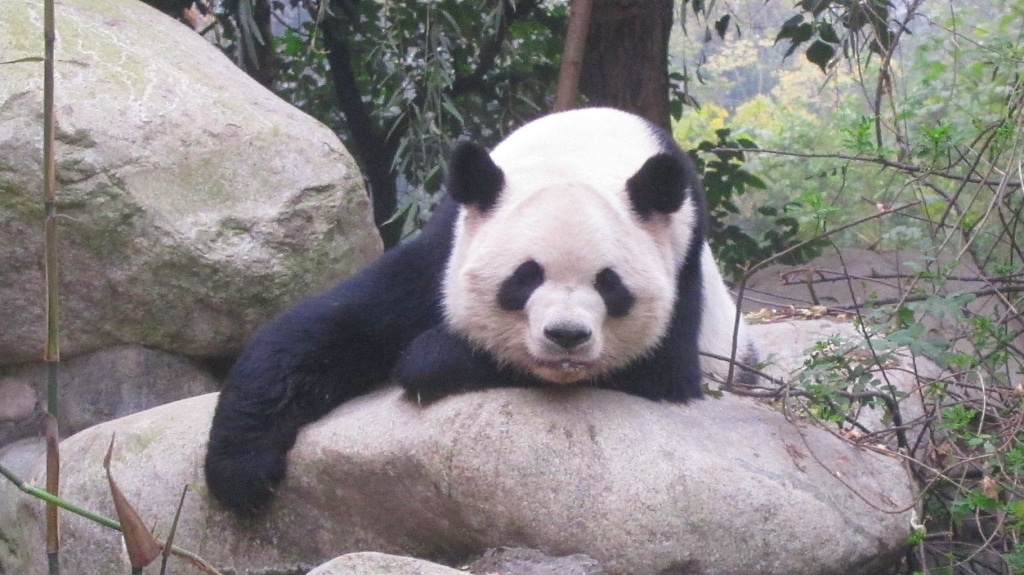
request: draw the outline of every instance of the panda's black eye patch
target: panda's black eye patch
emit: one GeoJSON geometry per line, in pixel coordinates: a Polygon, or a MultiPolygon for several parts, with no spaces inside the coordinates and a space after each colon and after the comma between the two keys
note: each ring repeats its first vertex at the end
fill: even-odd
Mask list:
{"type": "Polygon", "coordinates": [[[634,303],[635,299],[633,295],[623,283],[619,275],[610,268],[605,268],[598,273],[595,279],[594,286],[604,301],[609,317],[622,317],[628,314],[634,303]]]}
{"type": "Polygon", "coordinates": [[[535,260],[528,260],[517,267],[513,274],[503,281],[498,291],[497,302],[500,308],[509,311],[519,311],[523,309],[532,294],[544,281],[544,270],[535,260]]]}

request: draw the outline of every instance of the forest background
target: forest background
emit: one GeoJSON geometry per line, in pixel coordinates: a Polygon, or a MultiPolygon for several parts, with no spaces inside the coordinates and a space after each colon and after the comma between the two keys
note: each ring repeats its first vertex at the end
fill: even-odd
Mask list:
{"type": "MultiPolygon", "coordinates": [[[[1024,1],[888,0],[595,0],[579,80],[580,103],[616,105],[669,128],[702,168],[713,219],[712,245],[740,290],[752,273],[771,263],[801,264],[819,255],[855,248],[913,251],[912,266],[891,279],[903,289],[894,301],[860,301],[843,307],[815,306],[815,312],[853,317],[863,337],[856,341],[828,341],[809,351],[804,372],[792,382],[779,382],[764,393],[799,398],[802,413],[859,440],[891,444],[907,458],[922,492],[920,522],[902,573],[1024,573],[1024,410],[1024,389],[1021,306],[1024,289],[1024,129],[1024,1]],[[933,361],[942,374],[924,379],[913,392],[894,390],[879,372],[898,353],[933,361]],[[885,433],[862,437],[854,414],[865,408],[884,410],[892,426],[885,433]],[[898,407],[912,392],[926,408],[914,422],[903,418],[898,407]],[[937,318],[958,328],[938,335],[925,328],[927,318],[937,318]],[[911,428],[926,430],[910,443],[905,433],[911,428]]],[[[259,81],[337,131],[360,164],[385,244],[392,245],[418,228],[438,198],[447,151],[459,137],[493,145],[509,130],[551,110],[571,12],[568,0],[227,0],[210,6],[179,0],[150,0],[218,45],[259,81]]]]}

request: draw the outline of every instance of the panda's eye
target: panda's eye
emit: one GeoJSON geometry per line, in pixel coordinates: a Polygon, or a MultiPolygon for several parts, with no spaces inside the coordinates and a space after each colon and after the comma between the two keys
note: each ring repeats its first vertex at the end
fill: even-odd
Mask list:
{"type": "Polygon", "coordinates": [[[622,317],[628,314],[634,303],[635,299],[631,292],[623,283],[619,275],[610,268],[605,268],[599,272],[595,278],[594,286],[604,301],[609,317],[622,317]]]}
{"type": "Polygon", "coordinates": [[[528,260],[520,265],[500,286],[497,296],[497,303],[503,309],[509,311],[518,311],[523,310],[532,293],[544,282],[544,270],[535,260],[528,260]]]}

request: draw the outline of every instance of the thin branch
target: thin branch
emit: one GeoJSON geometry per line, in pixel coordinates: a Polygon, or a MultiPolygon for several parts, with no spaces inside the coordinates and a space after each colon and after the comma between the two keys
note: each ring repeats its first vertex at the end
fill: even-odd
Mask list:
{"type": "MultiPolygon", "coordinates": [[[[944,171],[931,169],[902,162],[890,160],[883,157],[877,157],[845,154],[841,153],[818,153],[798,152],[765,148],[750,148],[716,147],[708,151],[713,153],[722,152],[741,152],[747,154],[767,154],[809,159],[832,159],[875,164],[909,173],[923,175],[931,175],[959,182],[979,184],[995,187],[1005,184],[1000,178],[992,180],[968,176],[963,176],[944,171]]],[[[1020,187],[1024,182],[1020,181],[1011,181],[1006,184],[1020,187]]]]}
{"type": "MultiPolygon", "coordinates": [[[[842,271],[801,266],[786,272],[781,275],[785,285],[798,285],[808,283],[821,283],[844,282],[848,279],[879,282],[883,280],[918,279],[922,274],[894,273],[873,273],[869,275],[852,274],[842,271]],[[789,276],[794,274],[806,274],[808,271],[816,276],[812,279],[806,279],[801,275],[800,281],[790,281],[789,276]]],[[[942,281],[956,281],[968,283],[974,282],[990,284],[1003,283],[1024,283],[1024,272],[1014,274],[995,277],[986,277],[981,275],[973,276],[960,276],[956,275],[942,276],[942,281]]]]}
{"type": "MultiPolygon", "coordinates": [[[[797,243],[759,262],[748,269],[744,275],[748,277],[774,262],[823,239],[829,238],[834,235],[867,222],[897,213],[922,204],[922,200],[916,200],[900,206],[893,207],[871,214],[817,235],[813,238],[797,243]]],[[[737,306],[741,306],[742,300],[738,298],[737,306]]]]}
{"type": "MultiPolygon", "coordinates": [[[[932,294],[908,294],[901,297],[887,298],[868,301],[860,304],[854,303],[843,305],[827,306],[828,310],[840,313],[851,312],[860,309],[911,302],[924,301],[936,296],[932,294]]],[[[988,288],[967,292],[958,292],[963,295],[969,295],[975,297],[997,296],[1012,293],[1024,293],[1024,286],[1019,287],[988,288]]]]}

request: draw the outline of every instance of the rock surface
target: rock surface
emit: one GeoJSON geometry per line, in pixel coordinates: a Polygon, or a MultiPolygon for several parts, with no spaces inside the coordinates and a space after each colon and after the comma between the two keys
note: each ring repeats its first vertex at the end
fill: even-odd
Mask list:
{"type": "MultiPolygon", "coordinates": [[[[232,354],[260,321],[289,302],[361,267],[380,252],[381,244],[370,220],[368,201],[353,160],[329,129],[287,104],[242,73],[228,59],[189,28],[135,0],[65,0],[57,8],[56,76],[57,160],[60,274],[62,299],[61,350],[65,358],[124,342],[199,356],[232,354]]],[[[0,0],[0,53],[6,62],[0,87],[0,289],[0,365],[38,360],[43,343],[42,254],[42,63],[34,59],[43,56],[42,4],[34,0],[0,0]]]]}
{"type": "Polygon", "coordinates": [[[552,557],[535,550],[520,548],[500,548],[487,550],[482,557],[465,567],[454,569],[420,559],[372,552],[351,553],[332,560],[310,571],[307,575],[464,575],[468,572],[473,575],[604,575],[604,571],[596,561],[584,555],[574,555],[562,557],[552,557]]]}
{"type": "MultiPolygon", "coordinates": [[[[117,346],[63,361],[59,369],[60,386],[58,420],[62,437],[66,437],[93,425],[174,401],[215,391],[219,386],[214,377],[188,359],[169,353],[137,346],[117,346]]],[[[41,363],[0,368],[0,402],[4,401],[4,388],[20,390],[21,420],[33,419],[32,406],[45,404],[46,366],[41,363]],[[25,414],[24,405],[30,407],[25,414]]],[[[0,417],[0,445],[15,437],[3,437],[4,418],[0,417]]],[[[39,432],[36,427],[25,431],[34,435],[39,432]]]]}
{"type": "Polygon", "coordinates": [[[467,567],[469,572],[476,575],[605,575],[604,570],[598,562],[590,557],[580,554],[558,557],[552,557],[533,549],[517,548],[498,548],[489,550],[467,567]]]}
{"type": "MultiPolygon", "coordinates": [[[[661,404],[605,390],[497,390],[454,396],[423,408],[405,400],[397,389],[386,389],[344,404],[324,419],[305,428],[291,457],[291,472],[268,516],[256,521],[239,521],[208,499],[201,473],[204,445],[215,398],[214,394],[174,403],[91,428],[63,442],[63,495],[89,509],[113,514],[101,462],[113,432],[118,437],[112,469],[126,496],[137,505],[144,520],[166,533],[182,486],[191,485],[175,542],[234,573],[301,573],[331,558],[350,552],[369,551],[409,555],[455,565],[492,547],[530,547],[554,556],[583,553],[599,561],[608,574],[699,573],[750,575],[872,574],[902,553],[909,530],[913,491],[899,461],[857,448],[820,429],[789,421],[777,411],[748,399],[729,396],[683,405],[661,404]]],[[[0,537],[11,551],[0,559],[0,573],[45,574],[42,532],[43,506],[0,483],[0,537]]],[[[99,572],[125,572],[118,535],[77,518],[64,516],[62,562],[96,566],[99,572]]],[[[41,465],[30,482],[41,483],[41,465]]],[[[179,563],[174,572],[191,572],[179,563]]]]}
{"type": "Polygon", "coordinates": [[[347,554],[332,560],[310,571],[307,575],[466,575],[465,571],[454,569],[419,559],[371,552],[347,554]]]}
{"type": "Polygon", "coordinates": [[[10,377],[5,377],[0,380],[0,425],[10,423],[16,423],[31,416],[38,401],[36,391],[29,385],[10,377]]]}

